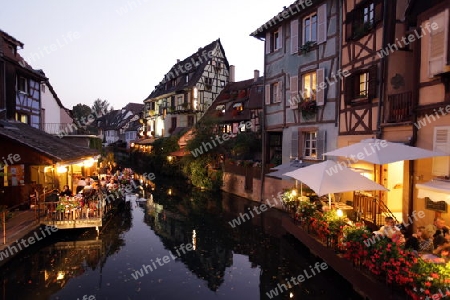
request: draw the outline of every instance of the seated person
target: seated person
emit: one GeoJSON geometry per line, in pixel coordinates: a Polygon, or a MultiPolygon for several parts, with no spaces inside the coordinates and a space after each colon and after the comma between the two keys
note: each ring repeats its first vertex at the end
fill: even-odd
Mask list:
{"type": "Polygon", "coordinates": [[[432,253],[434,249],[433,242],[433,240],[424,226],[421,226],[417,228],[417,232],[410,237],[406,242],[405,245],[405,249],[411,249],[417,251],[421,253],[432,253]]]}
{"type": "Polygon", "coordinates": [[[64,185],[62,192],[61,191],[60,196],[65,196],[72,197],[73,195],[72,191],[70,190],[68,185],[64,185]]]}
{"type": "MultiPolygon", "coordinates": [[[[449,236],[449,230],[445,225],[445,220],[437,216],[434,220],[433,224],[426,226],[426,229],[432,237],[436,240],[440,236],[445,237],[449,236]]],[[[434,244],[434,248],[438,247],[437,246],[435,242],[434,244]]]]}
{"type": "Polygon", "coordinates": [[[449,262],[450,260],[450,243],[446,243],[436,248],[433,254],[423,254],[421,257],[424,261],[429,262],[436,263],[440,263],[444,264],[449,262]]]}
{"type": "Polygon", "coordinates": [[[395,220],[391,217],[386,217],[385,220],[385,225],[383,226],[378,230],[373,232],[373,234],[377,234],[382,235],[389,238],[394,242],[398,244],[403,244],[405,243],[405,239],[402,233],[399,228],[395,225],[395,220]]]}
{"type": "Polygon", "coordinates": [[[80,178],[80,179],[77,184],[76,192],[77,194],[81,192],[84,188],[86,186],[86,182],[84,177],[80,178]]]}

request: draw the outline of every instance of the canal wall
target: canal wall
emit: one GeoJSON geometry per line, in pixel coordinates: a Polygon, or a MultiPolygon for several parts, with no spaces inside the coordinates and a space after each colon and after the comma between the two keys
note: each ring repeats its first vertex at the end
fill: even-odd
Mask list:
{"type": "MultiPolygon", "coordinates": [[[[264,201],[268,199],[271,200],[277,197],[278,193],[283,191],[283,190],[292,188],[295,184],[293,181],[282,180],[275,178],[266,176],[265,178],[263,195],[261,200],[261,180],[250,174],[243,175],[229,172],[224,172],[222,190],[229,193],[255,201],[264,201]]],[[[277,203],[276,207],[281,209],[281,203],[277,203]]]]}

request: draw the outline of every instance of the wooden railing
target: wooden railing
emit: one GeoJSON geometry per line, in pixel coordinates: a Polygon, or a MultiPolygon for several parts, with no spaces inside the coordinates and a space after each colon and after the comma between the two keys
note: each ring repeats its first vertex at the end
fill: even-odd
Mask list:
{"type": "Polygon", "coordinates": [[[385,106],[385,116],[384,123],[396,123],[412,121],[412,92],[406,92],[404,93],[389,95],[388,96],[387,102],[385,106]]]}
{"type": "Polygon", "coordinates": [[[357,214],[359,218],[365,221],[373,224],[373,226],[380,227],[385,224],[384,218],[389,216],[394,218],[397,224],[398,221],[393,213],[389,209],[384,202],[376,197],[369,196],[359,193],[355,192],[354,197],[353,204],[355,213],[357,214]]]}

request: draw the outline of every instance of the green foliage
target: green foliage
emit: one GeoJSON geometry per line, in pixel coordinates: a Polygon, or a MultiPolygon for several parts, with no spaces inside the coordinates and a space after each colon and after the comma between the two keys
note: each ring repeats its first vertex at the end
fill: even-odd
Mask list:
{"type": "MultiPolygon", "coordinates": [[[[209,117],[204,117],[201,121],[196,124],[193,131],[193,138],[187,142],[187,148],[189,151],[193,151],[196,149],[203,147],[203,143],[207,143],[207,142],[211,143],[211,138],[215,138],[216,134],[219,134],[217,127],[217,120],[213,118],[209,117]]],[[[203,154],[203,156],[211,156],[220,151],[220,146],[214,148],[203,154]]]]}
{"type": "Polygon", "coordinates": [[[225,142],[224,143],[224,147],[231,156],[236,159],[250,159],[254,158],[254,153],[261,152],[262,146],[262,142],[257,133],[253,132],[243,132],[238,134],[233,138],[225,142]]]}
{"type": "Polygon", "coordinates": [[[93,149],[102,150],[102,140],[100,138],[96,138],[93,137],[89,138],[89,148],[93,149]]]}
{"type": "Polygon", "coordinates": [[[102,100],[98,98],[98,99],[95,100],[91,108],[91,111],[95,113],[97,117],[100,117],[112,111],[113,109],[113,108],[107,100],[102,100]]]}
{"type": "Polygon", "coordinates": [[[182,168],[183,174],[190,179],[192,184],[197,187],[202,188],[209,190],[219,190],[223,183],[223,174],[222,170],[213,170],[208,166],[211,161],[208,156],[202,156],[197,158],[187,157],[183,159],[182,168]]]}
{"type": "Polygon", "coordinates": [[[92,112],[91,108],[87,105],[79,103],[75,106],[72,107],[72,116],[76,122],[77,120],[82,125],[86,125],[87,120],[87,117],[92,114],[92,112]],[[86,120],[84,123],[82,121],[83,119],[86,120]]]}

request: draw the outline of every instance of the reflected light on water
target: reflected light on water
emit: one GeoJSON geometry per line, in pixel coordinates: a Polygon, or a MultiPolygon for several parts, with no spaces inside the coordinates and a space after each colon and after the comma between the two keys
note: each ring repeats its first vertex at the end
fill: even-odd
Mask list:
{"type": "Polygon", "coordinates": [[[196,232],[194,229],[192,232],[192,240],[193,250],[196,250],[196,232]]]}
{"type": "Polygon", "coordinates": [[[55,279],[60,280],[64,279],[65,275],[65,272],[63,271],[59,271],[57,275],[57,278],[55,279]]]}

